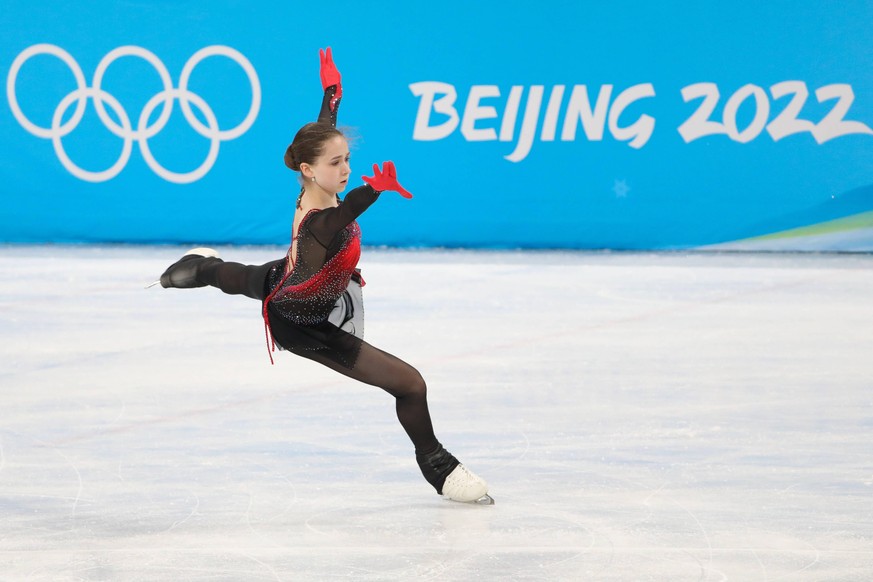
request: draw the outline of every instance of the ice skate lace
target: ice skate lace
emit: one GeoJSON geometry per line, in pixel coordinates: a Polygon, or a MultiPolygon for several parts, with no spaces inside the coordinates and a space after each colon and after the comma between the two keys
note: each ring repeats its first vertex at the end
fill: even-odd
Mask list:
{"type": "Polygon", "coordinates": [[[482,479],[467,469],[463,464],[459,464],[447,478],[443,488],[443,494],[451,498],[457,497],[467,499],[483,494],[487,491],[487,486],[482,479]],[[476,491],[476,495],[471,495],[471,491],[476,491]]]}

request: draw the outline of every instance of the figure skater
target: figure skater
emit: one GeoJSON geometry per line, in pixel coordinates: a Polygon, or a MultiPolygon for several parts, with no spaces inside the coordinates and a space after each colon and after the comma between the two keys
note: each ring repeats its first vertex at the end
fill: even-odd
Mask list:
{"type": "Polygon", "coordinates": [[[349,148],[345,137],[335,126],[342,93],[341,77],[329,49],[320,51],[320,73],[324,94],[318,121],[302,126],[285,152],[285,165],[298,173],[302,185],[296,204],[290,248],[284,258],[258,266],[223,261],[214,249],[200,248],[190,250],[159,277],[163,288],[189,288],[213,286],[228,294],[239,294],[261,301],[269,352],[278,347],[322,364],[348,377],[382,388],[396,399],[396,416],[414,445],[417,462],[426,480],[445,498],[460,502],[493,504],[485,482],[470,471],[440,444],[434,433],[426,398],[426,384],[419,372],[402,360],[363,341],[363,313],[360,289],[363,282],[356,267],[360,254],[360,231],[356,219],[386,191],[394,191],[409,199],[413,196],[398,183],[393,162],[373,166],[374,175],[361,177],[365,184],[351,190],[342,202],[338,194],[346,189],[351,170],[349,148]]]}

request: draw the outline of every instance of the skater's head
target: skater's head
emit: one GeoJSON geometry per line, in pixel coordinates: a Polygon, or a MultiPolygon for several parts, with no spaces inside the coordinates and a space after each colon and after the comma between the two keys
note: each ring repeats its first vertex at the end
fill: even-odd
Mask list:
{"type": "MultiPolygon", "coordinates": [[[[301,196],[310,189],[336,195],[339,201],[339,193],[346,189],[351,171],[349,164],[349,142],[341,131],[329,125],[320,123],[309,123],[301,127],[285,154],[285,164],[293,170],[300,172],[301,196]]],[[[301,201],[298,197],[298,208],[301,201]]]]}
{"type": "Polygon", "coordinates": [[[348,141],[342,132],[330,125],[321,123],[310,123],[303,126],[297,133],[285,154],[285,163],[291,169],[299,172],[302,185],[301,194],[309,187],[317,187],[334,195],[346,189],[350,172],[349,159],[350,158],[348,141]]]}

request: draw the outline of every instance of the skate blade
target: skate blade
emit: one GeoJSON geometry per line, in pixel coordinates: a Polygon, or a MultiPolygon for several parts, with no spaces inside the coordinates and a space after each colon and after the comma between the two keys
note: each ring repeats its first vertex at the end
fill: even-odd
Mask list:
{"type": "Polygon", "coordinates": [[[457,503],[461,503],[473,505],[494,505],[495,501],[490,495],[486,494],[475,500],[469,501],[461,501],[449,498],[450,497],[443,497],[447,500],[452,501],[457,503]]]}
{"type": "Polygon", "coordinates": [[[146,289],[148,289],[160,284],[160,280],[157,280],[149,284],[144,287],[146,289]]]}

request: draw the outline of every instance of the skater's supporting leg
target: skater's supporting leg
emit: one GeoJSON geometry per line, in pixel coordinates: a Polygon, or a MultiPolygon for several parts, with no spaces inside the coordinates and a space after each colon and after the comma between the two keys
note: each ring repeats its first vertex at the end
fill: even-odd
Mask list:
{"type": "Polygon", "coordinates": [[[395,397],[397,417],[415,447],[417,453],[430,452],[437,448],[439,444],[435,437],[426,399],[427,389],[425,381],[416,369],[400,359],[365,342],[361,342],[361,348],[354,366],[350,369],[327,358],[315,351],[309,352],[301,352],[300,355],[319,362],[345,375],[365,383],[379,387],[395,397]]]}
{"type": "Polygon", "coordinates": [[[345,375],[365,383],[380,387],[396,398],[397,417],[415,446],[416,458],[423,475],[439,494],[456,501],[483,503],[488,504],[494,501],[487,495],[487,484],[461,464],[452,454],[445,450],[435,437],[426,399],[426,384],[418,371],[404,361],[365,342],[361,342],[361,349],[354,367],[350,369],[314,351],[302,355],[319,362],[345,375]]]}

